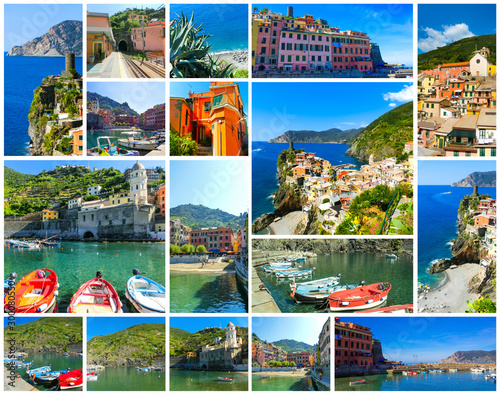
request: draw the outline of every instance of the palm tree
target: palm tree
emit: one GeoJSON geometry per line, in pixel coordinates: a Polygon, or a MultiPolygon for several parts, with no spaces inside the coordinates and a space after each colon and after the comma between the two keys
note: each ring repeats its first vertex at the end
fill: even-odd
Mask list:
{"type": "Polygon", "coordinates": [[[198,35],[202,30],[203,22],[197,26],[194,20],[194,13],[189,20],[182,12],[181,16],[177,15],[177,19],[173,20],[170,25],[170,76],[173,78],[233,78],[236,67],[231,64],[225,64],[220,59],[209,54],[211,46],[207,41],[210,35],[202,34],[198,35]]]}

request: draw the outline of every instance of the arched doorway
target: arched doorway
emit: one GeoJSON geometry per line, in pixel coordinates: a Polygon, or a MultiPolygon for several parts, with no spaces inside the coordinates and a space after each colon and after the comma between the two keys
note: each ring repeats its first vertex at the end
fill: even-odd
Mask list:
{"type": "Polygon", "coordinates": [[[83,237],[85,238],[83,239],[93,239],[94,237],[93,233],[89,231],[87,231],[88,232],[85,232],[83,237]]]}
{"type": "Polygon", "coordinates": [[[126,40],[121,40],[118,45],[118,50],[121,51],[127,52],[128,50],[128,42],[127,44],[126,40]]]}
{"type": "Polygon", "coordinates": [[[207,367],[204,363],[202,366],[202,370],[206,370],[207,368],[207,367]]]}

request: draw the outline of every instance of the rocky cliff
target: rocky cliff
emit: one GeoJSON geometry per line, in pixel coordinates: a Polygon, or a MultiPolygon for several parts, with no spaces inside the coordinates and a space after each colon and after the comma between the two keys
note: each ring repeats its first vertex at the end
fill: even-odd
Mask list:
{"type": "Polygon", "coordinates": [[[82,56],[83,40],[83,28],[82,21],[68,20],[60,23],[50,28],[45,34],[30,41],[20,46],[15,46],[10,49],[7,56],[63,56],[68,53],[75,53],[76,56],[82,56]]]}
{"type": "Polygon", "coordinates": [[[270,143],[287,143],[291,142],[298,143],[333,143],[348,144],[365,128],[343,130],[334,128],[323,131],[302,130],[298,131],[291,130],[286,132],[280,136],[269,140],[270,143]]]}
{"type": "Polygon", "coordinates": [[[470,174],[465,178],[457,182],[451,184],[452,187],[472,187],[476,186],[481,187],[496,187],[496,171],[492,171],[488,172],[475,172],[470,174]]]}
{"type": "Polygon", "coordinates": [[[440,363],[447,364],[467,363],[488,364],[496,364],[496,350],[488,351],[476,350],[471,351],[460,351],[456,352],[451,356],[441,360],[440,363]]]}

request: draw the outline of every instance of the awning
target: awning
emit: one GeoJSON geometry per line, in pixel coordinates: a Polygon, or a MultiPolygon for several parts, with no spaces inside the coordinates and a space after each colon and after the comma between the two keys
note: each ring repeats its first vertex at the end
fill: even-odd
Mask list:
{"type": "Polygon", "coordinates": [[[111,39],[114,44],[115,42],[115,41],[112,31],[113,30],[109,27],[103,27],[91,26],[87,26],[87,35],[88,33],[95,34],[102,34],[107,36],[111,39]]]}
{"type": "Polygon", "coordinates": [[[448,135],[448,137],[457,137],[461,138],[463,137],[470,138],[474,138],[476,137],[476,133],[475,130],[467,131],[468,130],[453,129],[448,135]]]}

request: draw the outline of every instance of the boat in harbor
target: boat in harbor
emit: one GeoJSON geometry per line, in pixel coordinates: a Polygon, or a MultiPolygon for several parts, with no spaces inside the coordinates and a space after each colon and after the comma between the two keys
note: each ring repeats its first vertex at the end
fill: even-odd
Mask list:
{"type": "Polygon", "coordinates": [[[61,390],[66,390],[74,388],[78,388],[83,386],[83,373],[82,369],[77,369],[60,375],[58,378],[59,386],[61,390]]]}
{"type": "Polygon", "coordinates": [[[273,274],[277,271],[296,271],[297,269],[293,267],[289,266],[263,266],[262,269],[265,273],[272,274],[273,274]]]}
{"type": "Polygon", "coordinates": [[[127,298],[140,313],[165,313],[165,288],[161,285],[152,280],[141,275],[142,274],[138,269],[133,269],[133,276],[128,281],[126,287],[125,294],[127,298]]]}
{"type": "Polygon", "coordinates": [[[98,379],[98,375],[94,372],[88,372],[87,375],[87,381],[97,381],[98,379]]]}
{"type": "Polygon", "coordinates": [[[374,309],[360,311],[355,313],[368,313],[379,314],[384,313],[388,314],[401,313],[413,313],[413,304],[408,304],[404,305],[397,305],[374,309]]]}
{"type": "Polygon", "coordinates": [[[16,313],[51,313],[55,311],[57,307],[56,302],[59,285],[56,273],[52,270],[46,268],[42,268],[34,271],[25,276],[14,286],[13,291],[15,295],[14,304],[9,306],[8,294],[4,297],[4,307],[6,313],[12,310],[16,313]]]}
{"type": "Polygon", "coordinates": [[[30,375],[30,380],[36,384],[48,384],[55,383],[58,379],[59,376],[68,372],[68,370],[59,370],[61,371],[56,371],[42,372],[36,373],[32,372],[30,375]]]}
{"type": "Polygon", "coordinates": [[[37,373],[46,373],[51,371],[51,365],[47,365],[49,366],[45,366],[38,368],[32,369],[28,369],[26,372],[26,374],[31,375],[32,373],[36,374],[37,373]]]}
{"type": "Polygon", "coordinates": [[[127,137],[125,138],[118,139],[119,145],[129,149],[140,151],[151,151],[157,148],[159,144],[159,140],[150,139],[145,137],[146,136],[141,136],[141,133],[136,131],[130,131],[126,132],[121,133],[127,137]]]}
{"type": "Polygon", "coordinates": [[[300,270],[280,271],[275,271],[275,274],[277,278],[290,278],[303,277],[311,275],[314,270],[314,268],[312,269],[300,270]]]}
{"type": "Polygon", "coordinates": [[[218,377],[218,381],[227,382],[234,382],[234,378],[222,377],[218,377]]]}
{"type": "Polygon", "coordinates": [[[294,263],[290,261],[281,261],[277,262],[269,262],[269,265],[272,267],[290,267],[294,266],[294,263]]]}
{"type": "Polygon", "coordinates": [[[356,288],[335,292],[329,295],[329,303],[331,311],[341,311],[364,310],[376,307],[380,305],[386,301],[388,294],[392,287],[390,283],[381,282],[368,285],[364,285],[356,288]]]}
{"type": "Polygon", "coordinates": [[[362,379],[363,380],[349,381],[349,385],[351,386],[355,385],[366,384],[366,380],[362,379]]]}
{"type": "Polygon", "coordinates": [[[458,369],[454,368],[450,368],[449,371],[450,372],[458,372],[458,369]]]}
{"type": "Polygon", "coordinates": [[[244,288],[248,293],[248,262],[242,258],[237,258],[235,261],[235,269],[237,277],[239,278],[242,283],[244,288]]]}
{"type": "Polygon", "coordinates": [[[117,137],[107,136],[98,136],[97,139],[97,146],[87,150],[87,155],[90,156],[139,156],[139,151],[123,149],[111,142],[111,139],[117,137]]]}
{"type": "Polygon", "coordinates": [[[399,259],[399,257],[395,254],[385,254],[385,257],[388,259],[399,259]]]}
{"type": "Polygon", "coordinates": [[[339,286],[338,284],[342,276],[340,275],[316,280],[298,283],[294,281],[290,286],[292,290],[290,296],[298,303],[322,303],[333,292],[343,290],[352,287],[357,287],[357,285],[351,285],[339,286]]]}
{"type": "Polygon", "coordinates": [[[81,286],[74,295],[71,300],[67,310],[68,313],[122,313],[122,305],[117,292],[111,284],[102,278],[102,273],[98,271],[95,278],[88,281],[81,286]]]}
{"type": "Polygon", "coordinates": [[[484,373],[485,369],[481,367],[478,366],[470,369],[472,373],[484,373]]]}
{"type": "Polygon", "coordinates": [[[12,240],[6,240],[5,243],[9,248],[11,247],[21,249],[30,249],[30,250],[34,249],[38,249],[41,247],[41,243],[40,243],[36,241],[28,242],[30,241],[12,240]]]}

